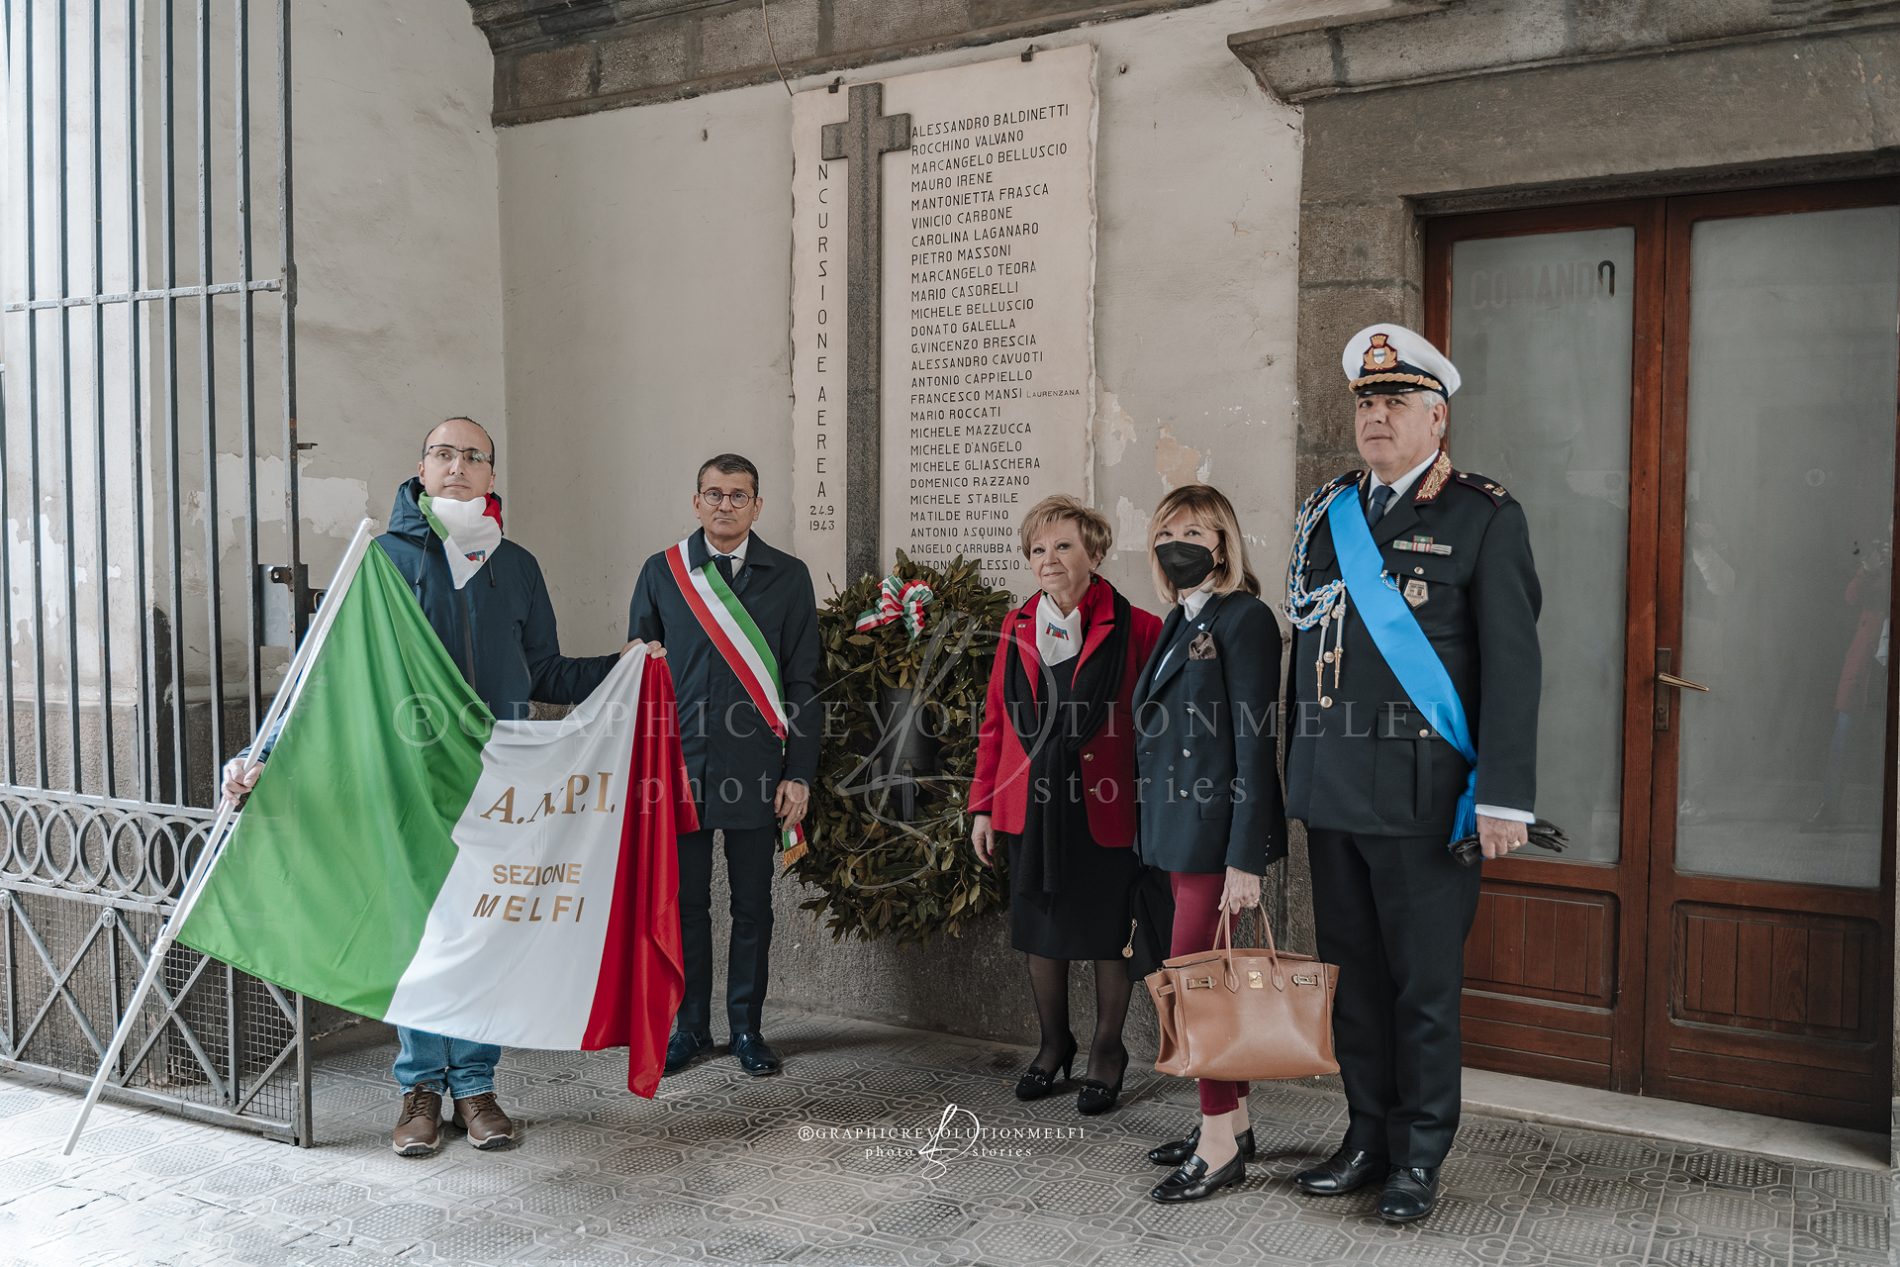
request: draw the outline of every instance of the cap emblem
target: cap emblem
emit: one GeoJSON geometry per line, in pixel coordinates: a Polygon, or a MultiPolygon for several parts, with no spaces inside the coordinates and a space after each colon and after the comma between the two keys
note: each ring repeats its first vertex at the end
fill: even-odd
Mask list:
{"type": "Polygon", "coordinates": [[[1389,346],[1389,335],[1383,332],[1372,334],[1370,343],[1364,355],[1362,363],[1364,369],[1370,373],[1392,369],[1398,362],[1397,350],[1389,346]]]}

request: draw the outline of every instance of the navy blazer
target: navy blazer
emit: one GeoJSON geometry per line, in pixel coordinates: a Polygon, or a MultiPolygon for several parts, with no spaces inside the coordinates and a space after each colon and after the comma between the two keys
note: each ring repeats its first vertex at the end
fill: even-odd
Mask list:
{"type": "Polygon", "coordinates": [[[1137,774],[1141,803],[1138,844],[1144,862],[1173,872],[1214,873],[1230,866],[1259,875],[1286,853],[1286,820],[1276,757],[1282,638],[1275,615],[1258,597],[1240,592],[1211,597],[1191,623],[1177,602],[1134,692],[1137,774]]]}
{"type": "MultiPolygon", "coordinates": [[[[648,558],[638,578],[630,606],[629,639],[663,642],[676,684],[683,754],[702,828],[754,828],[774,825],[773,800],[779,781],[815,782],[821,726],[815,709],[820,646],[814,590],[806,564],[770,546],[755,531],[747,547],[745,565],[733,582],[734,593],[758,626],[779,665],[789,723],[788,740],[783,745],[698,622],[681,592],[661,551],[648,558]]],[[[688,540],[688,564],[696,568],[710,557],[702,529],[688,540]]]]}

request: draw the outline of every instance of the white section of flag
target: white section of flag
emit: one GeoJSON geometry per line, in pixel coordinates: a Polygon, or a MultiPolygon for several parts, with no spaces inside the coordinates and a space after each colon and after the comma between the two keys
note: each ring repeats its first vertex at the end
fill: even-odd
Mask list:
{"type": "Polygon", "coordinates": [[[545,722],[497,722],[483,753],[483,772],[451,835],[459,851],[430,910],[420,945],[394,992],[385,1019],[393,1024],[474,1041],[529,1048],[578,1049],[593,1011],[630,794],[629,777],[645,648],[626,653],[599,688],[557,727],[545,722]],[[579,866],[577,882],[556,881],[546,869],[579,866]],[[609,813],[600,811],[600,772],[608,772],[609,813]],[[512,822],[497,807],[513,786],[512,822]],[[514,868],[513,882],[497,882],[497,867],[514,868]],[[570,781],[579,775],[588,783],[572,785],[574,812],[568,813],[570,781]],[[544,794],[552,796],[553,814],[542,813],[544,794]],[[547,883],[518,883],[529,876],[547,883]]]}

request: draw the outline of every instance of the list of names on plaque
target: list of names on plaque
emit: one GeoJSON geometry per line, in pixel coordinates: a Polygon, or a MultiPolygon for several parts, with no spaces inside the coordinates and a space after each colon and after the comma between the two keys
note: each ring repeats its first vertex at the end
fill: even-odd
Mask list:
{"type": "MultiPolygon", "coordinates": [[[[883,156],[881,558],[887,566],[897,550],[938,567],[960,555],[981,560],[990,579],[1024,595],[1035,586],[1018,547],[1022,512],[1051,492],[1088,496],[1093,403],[1094,141],[1094,49],[1080,46],[883,81],[885,113],[910,117],[910,147],[883,156]]],[[[845,293],[844,164],[814,162],[819,127],[844,117],[844,95],[817,91],[796,100],[795,257],[794,281],[795,549],[821,575],[843,584],[843,465],[858,456],[845,446],[843,337],[845,293]]]]}

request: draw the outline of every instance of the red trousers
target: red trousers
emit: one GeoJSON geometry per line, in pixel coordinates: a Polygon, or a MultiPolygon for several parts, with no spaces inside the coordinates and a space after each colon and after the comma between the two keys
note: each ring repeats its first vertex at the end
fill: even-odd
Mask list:
{"type": "MultiPolygon", "coordinates": [[[[1170,955],[1177,956],[1207,951],[1213,948],[1220,915],[1219,902],[1225,883],[1225,870],[1214,873],[1169,873],[1175,908],[1170,955]]],[[[1233,1112],[1249,1090],[1248,1083],[1199,1079],[1200,1108],[1204,1115],[1215,1116],[1233,1112]]]]}

